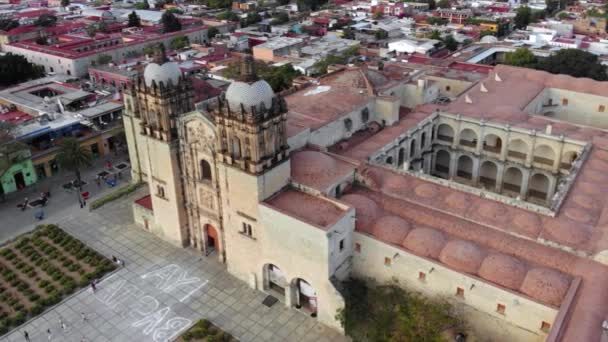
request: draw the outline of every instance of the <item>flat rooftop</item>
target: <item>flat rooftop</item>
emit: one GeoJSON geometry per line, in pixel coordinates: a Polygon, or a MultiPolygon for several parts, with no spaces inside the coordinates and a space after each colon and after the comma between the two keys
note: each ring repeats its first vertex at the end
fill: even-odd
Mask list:
{"type": "Polygon", "coordinates": [[[263,202],[267,205],[287,215],[298,219],[306,223],[311,224],[323,230],[327,230],[345,215],[346,211],[330,201],[321,197],[310,195],[292,188],[287,188],[263,202]]]}

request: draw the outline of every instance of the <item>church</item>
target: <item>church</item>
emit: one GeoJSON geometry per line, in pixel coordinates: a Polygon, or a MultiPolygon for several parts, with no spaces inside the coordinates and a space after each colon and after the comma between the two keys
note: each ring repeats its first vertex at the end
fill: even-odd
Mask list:
{"type": "Polygon", "coordinates": [[[342,330],[335,314],[345,305],[339,282],[352,276],[386,282],[397,279],[400,285],[426,295],[446,297],[459,304],[475,332],[498,341],[595,341],[601,338],[608,310],[608,202],[603,194],[608,190],[608,119],[603,115],[608,102],[608,87],[601,82],[500,65],[485,74],[447,68],[388,62],[383,68],[338,66],[319,79],[303,79],[289,92],[276,95],[268,83],[257,77],[253,60],[249,56],[240,63],[240,76],[217,101],[195,111],[192,85],[175,64],[159,55],[133,86],[125,90],[124,122],[134,180],[146,182],[150,193],[133,204],[134,219],[142,228],[177,246],[195,248],[208,257],[218,258],[235,277],[336,329],[342,330]]]}

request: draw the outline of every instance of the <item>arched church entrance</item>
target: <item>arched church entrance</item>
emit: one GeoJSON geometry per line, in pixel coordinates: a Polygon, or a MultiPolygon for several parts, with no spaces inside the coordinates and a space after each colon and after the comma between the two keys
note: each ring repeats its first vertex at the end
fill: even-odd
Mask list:
{"type": "Polygon", "coordinates": [[[288,284],[284,274],[280,268],[273,264],[265,264],[263,267],[263,280],[264,290],[278,297],[282,300],[285,298],[286,288],[288,284]]]}
{"type": "Polygon", "coordinates": [[[317,316],[318,301],[317,303],[317,294],[314,288],[306,280],[299,278],[294,279],[291,283],[292,305],[305,312],[309,313],[313,317],[317,316]]]}
{"type": "Polygon", "coordinates": [[[204,225],[205,241],[205,251],[207,255],[208,255],[215,251],[219,251],[220,250],[219,243],[219,239],[217,231],[217,229],[213,226],[209,224],[204,225]]]}

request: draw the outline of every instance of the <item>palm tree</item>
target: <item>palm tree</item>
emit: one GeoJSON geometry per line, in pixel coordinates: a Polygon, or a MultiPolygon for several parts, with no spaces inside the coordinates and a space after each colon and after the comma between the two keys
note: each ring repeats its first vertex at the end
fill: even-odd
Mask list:
{"type": "Polygon", "coordinates": [[[85,167],[92,165],[92,155],[90,150],[80,145],[79,141],[75,138],[69,137],[71,138],[65,138],[60,144],[60,149],[56,158],[61,167],[74,172],[76,177],[76,184],[79,202],[82,207],[83,203],[81,196],[82,184],[80,170],[85,167]]]}

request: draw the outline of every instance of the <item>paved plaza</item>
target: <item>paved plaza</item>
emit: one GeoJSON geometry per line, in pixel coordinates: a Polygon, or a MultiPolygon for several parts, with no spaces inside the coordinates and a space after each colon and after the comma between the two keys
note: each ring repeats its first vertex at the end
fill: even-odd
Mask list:
{"type": "Polygon", "coordinates": [[[27,330],[32,341],[48,341],[47,329],[51,330],[52,341],[164,341],[173,339],[201,318],[206,318],[242,341],[341,341],[346,340],[343,336],[319,323],[314,319],[294,309],[288,309],[280,302],[269,308],[261,304],[266,294],[250,289],[247,285],[228,274],[224,265],[218,262],[214,256],[204,258],[199,251],[177,248],[157,238],[134,225],[131,210],[131,202],[144,192],[140,189],[136,194],[109,204],[93,212],[74,210],[61,217],[49,219],[47,223],[55,222],[67,231],[108,257],[114,255],[125,261],[125,266],[102,280],[95,293],[87,287],[52,309],[4,337],[8,341],[24,341],[23,330],[27,330]],[[62,320],[67,326],[65,332],[61,326],[62,320]],[[81,319],[82,312],[87,320],[81,319]]]}

